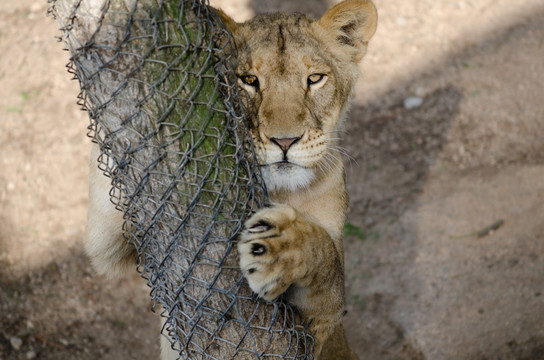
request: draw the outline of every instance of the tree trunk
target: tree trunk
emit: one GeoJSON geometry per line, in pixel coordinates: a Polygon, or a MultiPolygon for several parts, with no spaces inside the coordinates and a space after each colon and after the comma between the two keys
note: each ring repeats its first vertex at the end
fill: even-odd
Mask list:
{"type": "Polygon", "coordinates": [[[266,193],[253,157],[251,142],[244,125],[243,112],[237,93],[235,77],[228,60],[233,53],[228,35],[213,12],[198,1],[157,0],[55,0],[50,11],[58,21],[71,58],[69,67],[81,84],[80,104],[90,113],[91,134],[101,147],[103,171],[112,178],[112,200],[125,215],[125,235],[138,251],[139,270],[151,288],[151,297],[166,319],[163,331],[181,358],[204,359],[244,359],[267,358],[274,355],[289,359],[311,358],[312,340],[292,308],[282,302],[268,304],[255,299],[240,273],[234,240],[248,215],[266,201],[266,193]]]}

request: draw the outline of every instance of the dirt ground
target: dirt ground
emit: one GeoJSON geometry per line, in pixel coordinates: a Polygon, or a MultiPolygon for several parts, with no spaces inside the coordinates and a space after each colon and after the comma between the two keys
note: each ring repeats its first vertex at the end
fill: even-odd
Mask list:
{"type": "MultiPolygon", "coordinates": [[[[347,329],[350,343],[362,359],[441,359],[544,360],[544,81],[544,2],[540,0],[417,0],[375,0],[380,16],[379,27],[362,67],[364,76],[357,87],[350,118],[346,124],[343,145],[349,154],[347,174],[351,203],[346,240],[347,329]],[[403,100],[415,96],[423,101],[419,107],[406,108],[403,100]],[[503,225],[479,235],[475,233],[501,220],[503,225]]],[[[137,277],[110,282],[95,275],[82,251],[87,195],[86,175],[90,142],[86,137],[87,115],[76,106],[78,86],[64,69],[69,57],[54,37],[59,34],[53,19],[44,17],[48,6],[44,1],[23,0],[0,2],[0,359],[155,359],[158,353],[158,323],[150,308],[148,290],[137,277]]],[[[240,21],[258,12],[279,10],[308,12],[319,17],[332,2],[325,0],[212,0],[240,21]]]]}

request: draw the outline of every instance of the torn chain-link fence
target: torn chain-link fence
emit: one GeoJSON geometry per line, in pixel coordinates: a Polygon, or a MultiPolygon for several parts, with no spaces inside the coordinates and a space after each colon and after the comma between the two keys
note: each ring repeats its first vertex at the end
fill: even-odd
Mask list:
{"type": "Polygon", "coordinates": [[[265,303],[252,294],[238,268],[235,240],[248,216],[267,202],[267,196],[253,152],[251,139],[246,127],[247,121],[230,61],[235,52],[231,39],[212,8],[197,0],[51,0],[50,12],[59,23],[64,41],[71,56],[68,68],[80,82],[79,104],[90,114],[90,135],[100,148],[99,166],[112,181],[111,200],[124,215],[124,235],[138,252],[138,270],[150,286],[154,305],[164,318],[163,335],[169,339],[173,351],[183,359],[312,359],[313,339],[294,309],[284,302],[265,303]]]}

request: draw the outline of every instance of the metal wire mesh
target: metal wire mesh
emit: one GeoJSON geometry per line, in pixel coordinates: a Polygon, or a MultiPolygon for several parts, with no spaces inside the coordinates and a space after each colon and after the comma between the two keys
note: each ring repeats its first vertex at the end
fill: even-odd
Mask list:
{"type": "Polygon", "coordinates": [[[80,82],[79,104],[90,114],[90,135],[101,148],[100,167],[112,180],[111,199],[124,215],[124,232],[127,239],[138,251],[138,270],[150,285],[152,299],[164,318],[163,335],[169,338],[172,349],[183,359],[277,358],[288,359],[312,359],[313,340],[295,310],[284,302],[264,303],[252,294],[238,268],[235,240],[250,212],[266,204],[267,196],[255,159],[247,127],[247,119],[238,90],[231,60],[235,53],[230,37],[213,10],[201,1],[191,0],[51,0],[50,11],[59,23],[71,57],[68,69],[80,82]]]}

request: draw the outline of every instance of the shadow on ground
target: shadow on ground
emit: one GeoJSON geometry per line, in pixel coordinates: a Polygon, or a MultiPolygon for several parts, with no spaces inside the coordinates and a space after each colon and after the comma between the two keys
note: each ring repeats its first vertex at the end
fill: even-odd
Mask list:
{"type": "Polygon", "coordinates": [[[329,0],[294,1],[258,0],[253,0],[249,3],[255,14],[270,12],[275,12],[279,11],[286,12],[299,12],[310,15],[317,18],[321,16],[331,5],[333,2],[329,0]]]}
{"type": "Polygon", "coordinates": [[[25,276],[15,279],[0,272],[0,359],[48,359],[52,360],[93,359],[152,359],[158,356],[159,321],[157,315],[151,313],[150,300],[142,280],[134,278],[117,281],[108,281],[95,275],[82,249],[73,249],[68,257],[51,262],[47,266],[29,271],[25,276]],[[15,337],[23,341],[19,349],[13,346],[15,337]]]}

